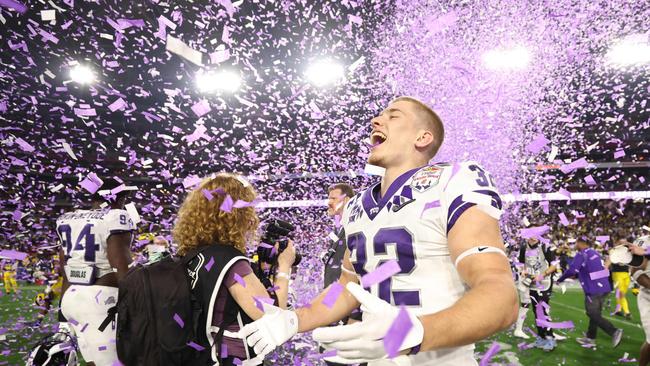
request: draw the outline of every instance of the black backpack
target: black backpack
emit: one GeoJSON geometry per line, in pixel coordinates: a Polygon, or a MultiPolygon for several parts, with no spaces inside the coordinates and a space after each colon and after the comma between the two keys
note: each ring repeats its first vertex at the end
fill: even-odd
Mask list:
{"type": "Polygon", "coordinates": [[[133,267],[120,283],[117,305],[109,310],[109,315],[100,327],[102,331],[117,315],[116,336],[118,357],[125,366],[170,366],[200,364],[209,357],[209,349],[205,350],[207,345],[200,345],[196,342],[199,319],[202,311],[191,290],[190,280],[187,271],[187,263],[201,251],[196,250],[181,258],[165,257],[159,261],[149,265],[133,267]]]}

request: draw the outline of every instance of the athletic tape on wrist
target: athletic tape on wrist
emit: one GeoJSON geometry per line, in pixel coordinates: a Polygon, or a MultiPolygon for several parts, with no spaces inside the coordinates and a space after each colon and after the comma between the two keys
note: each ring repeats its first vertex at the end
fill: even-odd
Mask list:
{"type": "Polygon", "coordinates": [[[457,258],[454,264],[457,268],[459,262],[469,256],[477,254],[494,253],[498,253],[502,255],[508,259],[507,255],[502,250],[495,247],[487,246],[477,246],[469,249],[460,254],[457,258]]]}

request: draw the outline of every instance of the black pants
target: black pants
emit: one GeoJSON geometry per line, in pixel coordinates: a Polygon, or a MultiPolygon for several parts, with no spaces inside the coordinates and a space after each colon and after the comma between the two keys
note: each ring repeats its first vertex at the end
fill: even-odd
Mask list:
{"type": "Polygon", "coordinates": [[[616,330],[612,323],[605,319],[601,314],[604,303],[608,294],[607,294],[593,295],[589,295],[585,294],[585,305],[586,313],[589,318],[589,323],[588,330],[586,335],[588,338],[595,339],[597,334],[598,326],[609,335],[612,336],[616,330]]]}
{"type": "Polygon", "coordinates": [[[531,287],[530,293],[531,301],[533,306],[532,309],[534,313],[537,327],[537,331],[540,338],[553,337],[553,332],[551,328],[537,326],[537,320],[544,320],[549,319],[549,312],[547,306],[540,305],[541,311],[541,316],[543,313],[544,319],[538,319],[538,304],[545,303],[550,306],[550,297],[552,292],[552,288],[548,290],[543,291],[533,290],[531,287]]]}

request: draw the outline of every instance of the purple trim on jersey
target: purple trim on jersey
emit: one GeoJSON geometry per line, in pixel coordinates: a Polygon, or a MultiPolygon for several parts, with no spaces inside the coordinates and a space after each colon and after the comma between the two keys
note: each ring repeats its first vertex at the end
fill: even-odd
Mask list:
{"type": "MultiPolygon", "coordinates": [[[[462,194],[457,197],[452,202],[449,207],[448,211],[447,228],[447,234],[454,225],[458,219],[466,210],[477,204],[468,202],[462,200],[462,194]]],[[[500,210],[502,207],[502,200],[496,192],[489,190],[476,190],[475,193],[483,194],[491,196],[491,206],[495,208],[500,210]]]]}
{"type": "Polygon", "coordinates": [[[410,200],[411,199],[413,199],[412,189],[409,184],[409,186],[404,186],[400,195],[410,200]]]}
{"type": "MultiPolygon", "coordinates": [[[[462,198],[460,202],[460,204],[456,206],[457,208],[453,213],[451,217],[448,218],[447,229],[447,235],[451,229],[455,224],[458,219],[465,211],[471,207],[477,205],[474,203],[462,201],[462,198]]],[[[458,197],[457,200],[460,199],[462,197],[458,197]]]]}
{"type": "Polygon", "coordinates": [[[399,188],[403,186],[416,172],[423,167],[419,167],[408,171],[399,176],[389,187],[385,195],[377,200],[372,196],[375,194],[379,195],[379,193],[374,193],[375,188],[380,187],[378,183],[365,191],[362,198],[362,203],[364,210],[369,218],[373,220],[376,216],[384,207],[399,188]]]}
{"type": "Polygon", "coordinates": [[[408,290],[392,290],[392,294],[395,305],[418,306],[420,305],[420,294],[418,290],[406,291],[408,290]]]}
{"type": "Polygon", "coordinates": [[[491,206],[500,210],[502,209],[502,201],[500,197],[495,191],[489,190],[477,190],[473,192],[491,196],[492,200],[491,205],[493,205],[491,206]]]}

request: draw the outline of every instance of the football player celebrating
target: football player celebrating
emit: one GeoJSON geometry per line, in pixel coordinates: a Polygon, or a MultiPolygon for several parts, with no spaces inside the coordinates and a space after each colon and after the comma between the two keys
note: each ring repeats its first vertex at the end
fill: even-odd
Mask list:
{"type": "Polygon", "coordinates": [[[130,247],[134,225],[127,211],[123,209],[129,187],[122,185],[110,191],[101,191],[110,202],[110,207],[102,209],[100,205],[104,200],[99,194],[94,196],[91,210],[80,209],[61,215],[57,221],[57,232],[61,241],[60,258],[64,258],[64,281],[61,308],[62,314],[76,334],[79,348],[88,365],[112,365],[118,360],[115,339],[115,328],[110,326],[102,332],[97,329],[107,316],[107,310],[116,304],[118,293],[118,281],[126,275],[131,258],[130,247]]]}
{"type": "Polygon", "coordinates": [[[478,365],[473,356],[474,343],[510,326],[517,318],[518,307],[517,294],[498,225],[502,203],[491,175],[474,162],[451,164],[428,164],[443,142],[444,128],[438,116],[426,105],[414,98],[401,97],[392,101],[380,115],[372,119],[371,150],[368,163],[385,169],[382,181],[354,197],[346,206],[342,220],[347,239],[347,247],[340,279],[317,297],[309,306],[292,311],[268,307],[262,318],[244,327],[240,333],[259,354],[267,353],[296,334],[315,329],[313,337],[337,355],[326,359],[349,364],[370,361],[368,365],[393,364],[434,365],[478,365]],[[343,326],[320,328],[344,318],[360,304],[363,312],[363,322],[343,326]],[[394,267],[399,266],[392,276],[384,276],[387,267],[394,267]],[[341,286],[347,289],[333,299],[341,286]],[[369,292],[358,286],[360,281],[369,292]]]}

